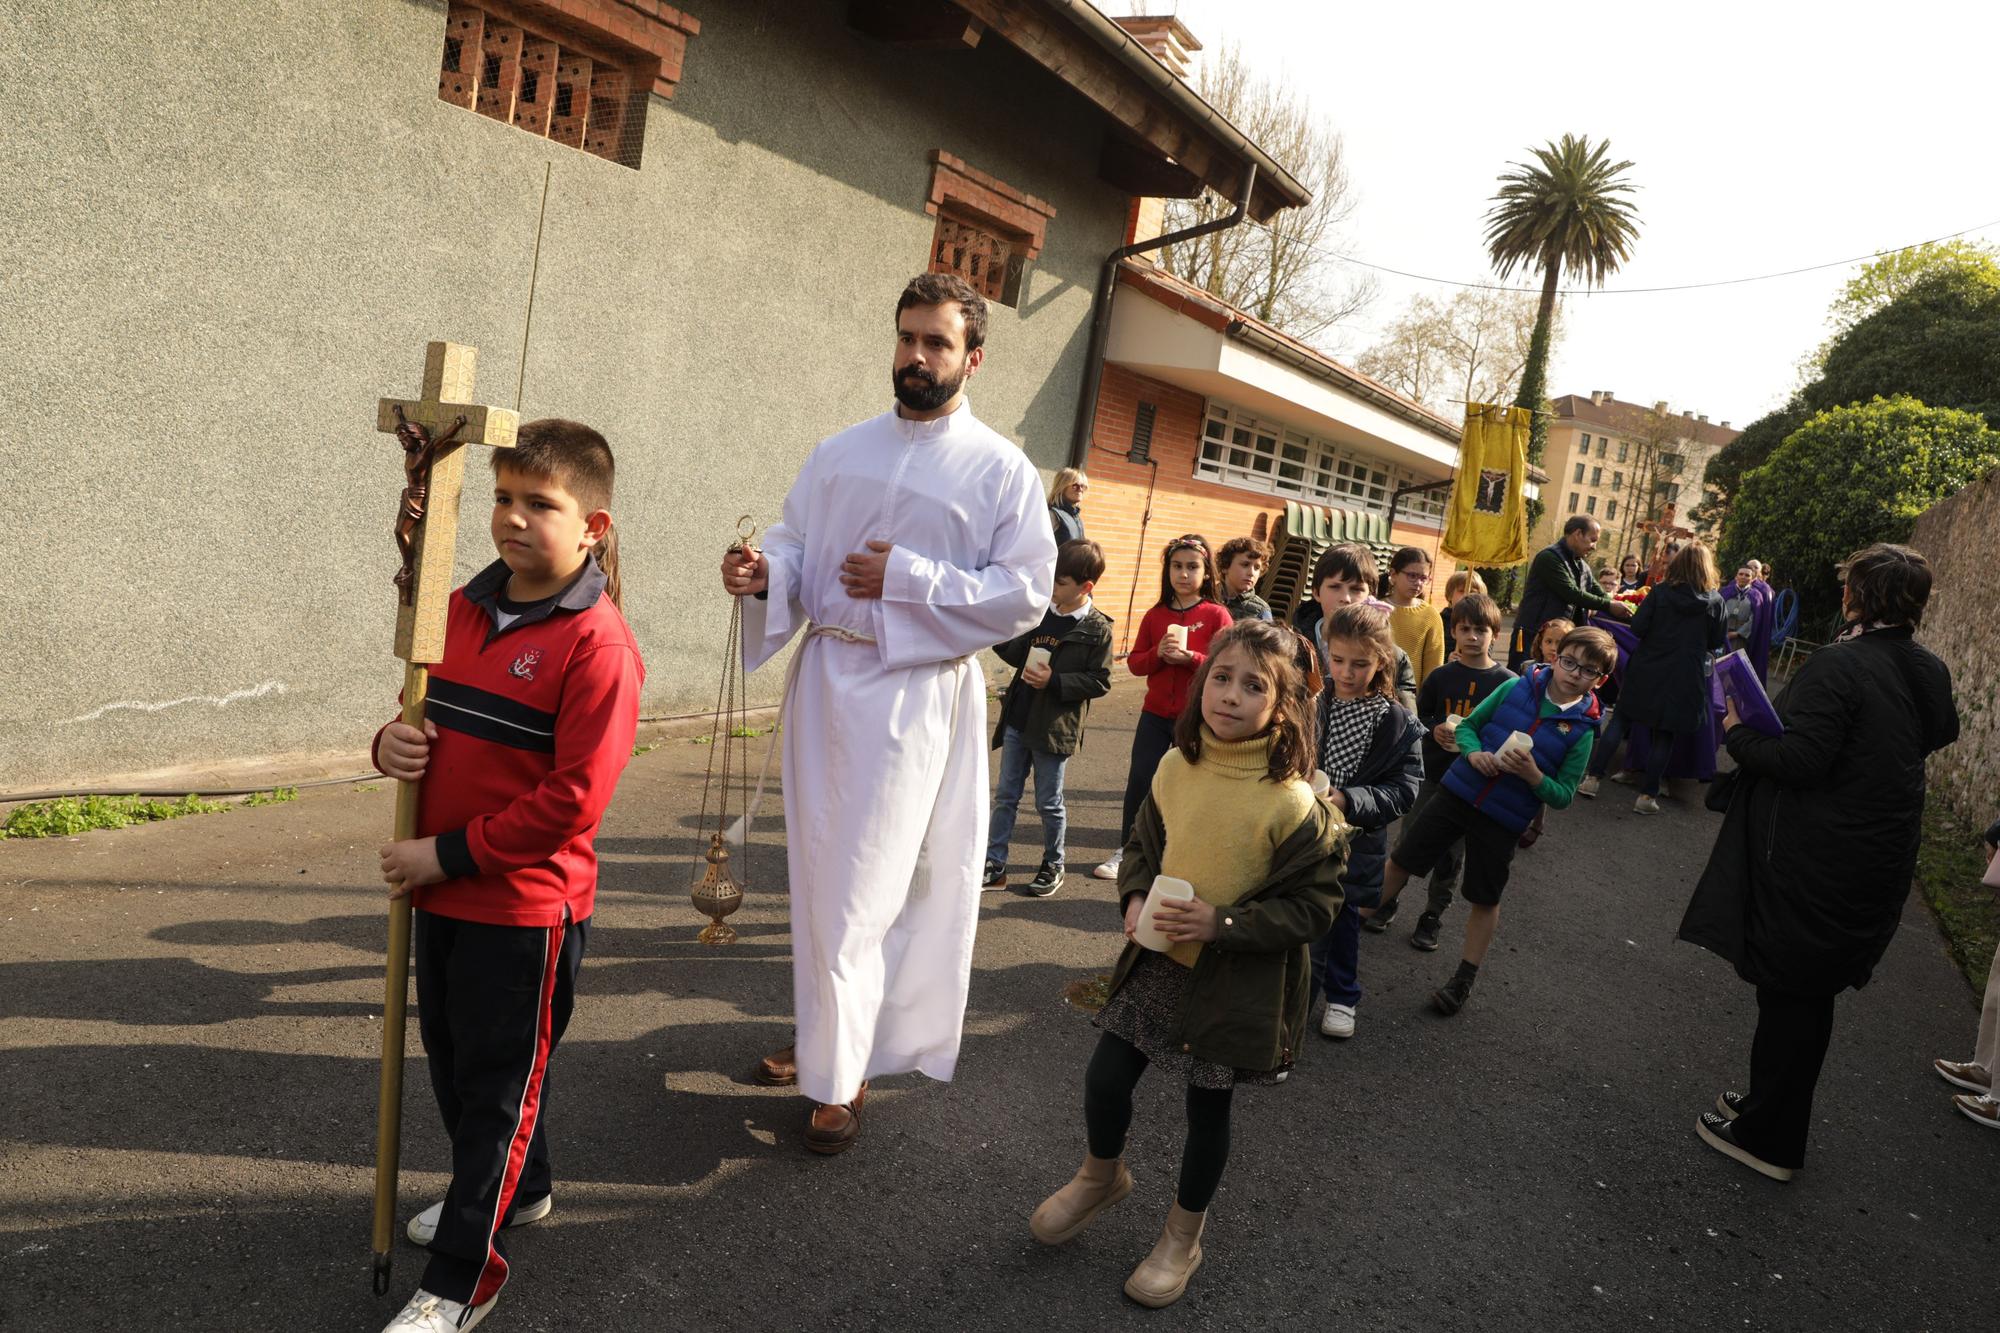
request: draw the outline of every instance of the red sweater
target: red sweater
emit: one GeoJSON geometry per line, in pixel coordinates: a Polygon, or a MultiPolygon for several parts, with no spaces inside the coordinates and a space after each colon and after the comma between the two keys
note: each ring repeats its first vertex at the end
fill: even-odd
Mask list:
{"type": "Polygon", "coordinates": [[[501,630],[497,603],[510,571],[498,561],[451,596],[444,661],[432,667],[426,716],[437,728],[419,798],[417,836],[435,836],[446,881],[415,890],[414,906],[443,916],[488,924],[545,927],[591,916],[597,879],[594,836],[633,748],[644,668],[634,639],[620,612],[603,594],[605,579],[593,560],[568,590],[501,630]]]}
{"type": "Polygon", "coordinates": [[[1208,645],[1214,636],[1233,622],[1227,610],[1218,602],[1203,601],[1184,611],[1177,611],[1165,604],[1157,605],[1143,616],[1135,644],[1126,659],[1133,674],[1150,678],[1143,710],[1163,717],[1176,720],[1184,708],[1193,676],[1206,659],[1208,645]],[[1186,647],[1194,660],[1185,664],[1169,664],[1159,659],[1158,650],[1165,628],[1176,623],[1189,626],[1186,647]]]}

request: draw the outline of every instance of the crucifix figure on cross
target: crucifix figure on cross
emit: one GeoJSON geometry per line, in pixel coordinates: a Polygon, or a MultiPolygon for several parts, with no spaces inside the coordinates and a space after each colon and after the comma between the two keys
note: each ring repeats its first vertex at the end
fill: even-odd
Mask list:
{"type": "Polygon", "coordinates": [[[455,444],[457,435],[467,422],[461,413],[443,434],[434,438],[421,424],[407,420],[403,406],[398,402],[394,407],[397,424],[395,434],[403,446],[406,483],[401,496],[395,534],[403,562],[392,582],[400,591],[402,604],[413,605],[417,531],[425,518],[431,469],[436,458],[455,444]]]}
{"type": "MultiPolygon", "coordinates": [[[[472,403],[477,348],[435,340],[427,345],[420,398],[379,400],[377,431],[395,433],[404,448],[405,483],[394,532],[402,564],[394,582],[400,592],[394,653],[406,662],[401,721],[422,729],[429,684],[429,665],[443,661],[457,524],[467,444],[509,449],[516,444],[519,412],[472,403]]],[[[411,932],[411,901],[406,895],[390,901],[382,1059],[379,1089],[376,1191],[373,1222],[374,1282],[377,1295],[388,1289],[400,1152],[400,1128],[411,932]]],[[[416,836],[419,782],[401,782],[397,791],[394,837],[400,841],[416,836]]]]}

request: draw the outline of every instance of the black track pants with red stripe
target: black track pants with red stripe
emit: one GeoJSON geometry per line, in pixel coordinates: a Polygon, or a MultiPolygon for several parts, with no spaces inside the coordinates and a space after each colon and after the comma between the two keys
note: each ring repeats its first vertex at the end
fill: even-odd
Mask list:
{"type": "Polygon", "coordinates": [[[508,1266],[499,1239],[501,1226],[518,1203],[532,1203],[550,1193],[550,1169],[545,1138],[549,1062],[571,1016],[576,976],[584,953],[589,921],[544,928],[478,924],[418,911],[415,915],[414,954],[419,1021],[434,1091],[452,1147],[452,1179],[421,1287],[437,1296],[477,1305],[493,1297],[506,1281],[508,1266]]]}

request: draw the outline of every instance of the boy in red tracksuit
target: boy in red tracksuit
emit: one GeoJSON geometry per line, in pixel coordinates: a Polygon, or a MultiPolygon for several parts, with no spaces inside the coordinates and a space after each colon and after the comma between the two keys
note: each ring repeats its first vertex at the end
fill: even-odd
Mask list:
{"type": "Polygon", "coordinates": [[[516,449],[496,451],[492,532],[500,557],[450,599],[445,660],[432,668],[423,730],[392,721],[376,737],[375,758],[384,775],[408,782],[422,778],[417,837],[384,846],[380,864],[393,898],[414,894],[414,958],[420,1026],[434,1090],[452,1146],[452,1181],[444,1199],[410,1221],[408,1235],[432,1251],[420,1289],[388,1328],[396,1333],[431,1333],[474,1327],[489,1313],[509,1272],[498,1232],[546,1216],[553,1205],[545,1121],[548,1063],[570,1017],[598,879],[593,838],[633,746],[644,667],[618,603],[619,580],[610,513],[614,459],[603,437],[576,422],[544,420],[523,425],[516,449]]]}

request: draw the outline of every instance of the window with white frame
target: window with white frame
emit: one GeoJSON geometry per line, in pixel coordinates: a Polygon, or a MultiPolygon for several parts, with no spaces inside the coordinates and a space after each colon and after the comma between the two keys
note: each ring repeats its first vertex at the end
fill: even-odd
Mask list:
{"type": "Polygon", "coordinates": [[[1607,505],[1606,519],[1611,520],[1615,520],[1617,515],[1618,501],[1612,498],[1607,505]]]}
{"type": "MultiPolygon", "coordinates": [[[[1209,402],[1195,472],[1196,477],[1286,497],[1386,514],[1395,488],[1418,482],[1416,475],[1222,402],[1209,402]]],[[[1418,521],[1442,523],[1447,493],[1442,491],[1405,497],[1397,512],[1418,521]]]]}
{"type": "Polygon", "coordinates": [[[1593,495],[1588,495],[1585,501],[1585,512],[1592,515],[1596,513],[1598,496],[1593,495]]]}

